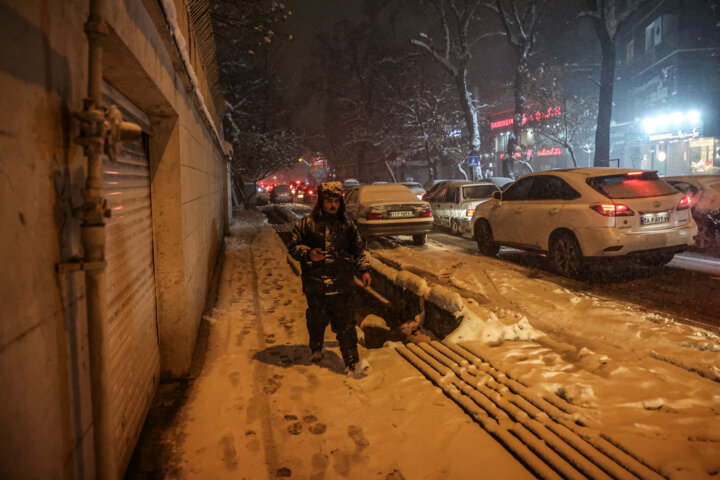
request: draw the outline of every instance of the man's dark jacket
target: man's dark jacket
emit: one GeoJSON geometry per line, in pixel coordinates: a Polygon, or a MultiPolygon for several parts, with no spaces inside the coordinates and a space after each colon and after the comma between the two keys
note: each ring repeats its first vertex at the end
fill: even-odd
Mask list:
{"type": "Polygon", "coordinates": [[[311,214],[298,221],[293,230],[288,248],[291,256],[301,263],[303,290],[304,294],[316,296],[323,295],[349,294],[355,286],[353,278],[356,273],[363,273],[370,271],[369,262],[364,252],[361,239],[356,226],[346,215],[344,199],[340,195],[340,206],[337,213],[333,215],[323,212],[322,203],[327,191],[319,191],[316,204],[311,214]],[[327,252],[325,260],[317,262],[311,261],[309,253],[315,247],[327,252]]]}

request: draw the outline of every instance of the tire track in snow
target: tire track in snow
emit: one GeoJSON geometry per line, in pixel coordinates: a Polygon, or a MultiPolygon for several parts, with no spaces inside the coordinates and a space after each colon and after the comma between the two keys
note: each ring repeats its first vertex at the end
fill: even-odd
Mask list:
{"type": "Polygon", "coordinates": [[[397,352],[441,389],[536,476],[543,479],[663,479],[662,475],[618,443],[601,433],[576,423],[573,419],[573,407],[562,400],[549,394],[541,397],[529,391],[527,387],[496,368],[470,348],[447,342],[434,342],[396,347],[397,352]]]}

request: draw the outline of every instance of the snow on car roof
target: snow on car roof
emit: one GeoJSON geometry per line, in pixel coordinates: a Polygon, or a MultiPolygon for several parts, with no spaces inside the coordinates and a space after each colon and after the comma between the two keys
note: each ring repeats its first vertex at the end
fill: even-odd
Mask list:
{"type": "Polygon", "coordinates": [[[452,185],[453,186],[458,186],[479,185],[491,185],[495,186],[496,185],[492,182],[486,180],[476,181],[466,181],[460,180],[458,181],[452,181],[447,183],[448,186],[452,185]]]}
{"type": "Polygon", "coordinates": [[[357,187],[360,190],[358,194],[360,202],[377,202],[389,200],[392,201],[417,201],[417,196],[407,186],[398,184],[377,184],[375,185],[368,185],[357,187]]]}
{"type": "Polygon", "coordinates": [[[553,169],[529,174],[532,175],[554,173],[568,173],[581,175],[590,177],[591,176],[605,176],[625,174],[629,172],[656,172],[656,170],[643,169],[623,168],[597,167],[581,167],[579,168],[553,169]]]}

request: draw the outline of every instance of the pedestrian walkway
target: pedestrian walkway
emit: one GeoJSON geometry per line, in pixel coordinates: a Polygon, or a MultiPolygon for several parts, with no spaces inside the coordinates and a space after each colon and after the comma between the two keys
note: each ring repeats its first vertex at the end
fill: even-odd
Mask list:
{"type": "Polygon", "coordinates": [[[347,376],[333,334],[327,329],[325,358],[317,364],[310,363],[304,317],[306,306],[299,279],[287,263],[285,247],[274,230],[255,212],[241,212],[234,220],[227,240],[215,303],[206,311],[190,378],[161,385],[125,478],[238,479],[294,478],[299,479],[464,479],[468,478],[517,479],[534,478],[509,452],[391,347],[370,350],[360,347],[360,355],[372,364],[369,376],[359,379],[347,376]]]}

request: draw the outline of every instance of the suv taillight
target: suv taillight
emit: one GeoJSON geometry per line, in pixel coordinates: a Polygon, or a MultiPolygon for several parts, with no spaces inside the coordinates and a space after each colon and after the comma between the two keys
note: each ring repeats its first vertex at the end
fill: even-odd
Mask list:
{"type": "Polygon", "coordinates": [[[381,220],[384,218],[383,217],[382,213],[376,212],[368,212],[366,215],[366,219],[369,220],[381,220]]]}
{"type": "Polygon", "coordinates": [[[634,212],[630,208],[625,205],[621,204],[594,204],[589,207],[604,216],[614,217],[621,216],[633,216],[634,212]]]}
{"type": "Polygon", "coordinates": [[[691,206],[692,202],[692,196],[690,195],[685,195],[680,201],[676,208],[676,210],[683,210],[687,209],[691,206]]]}

